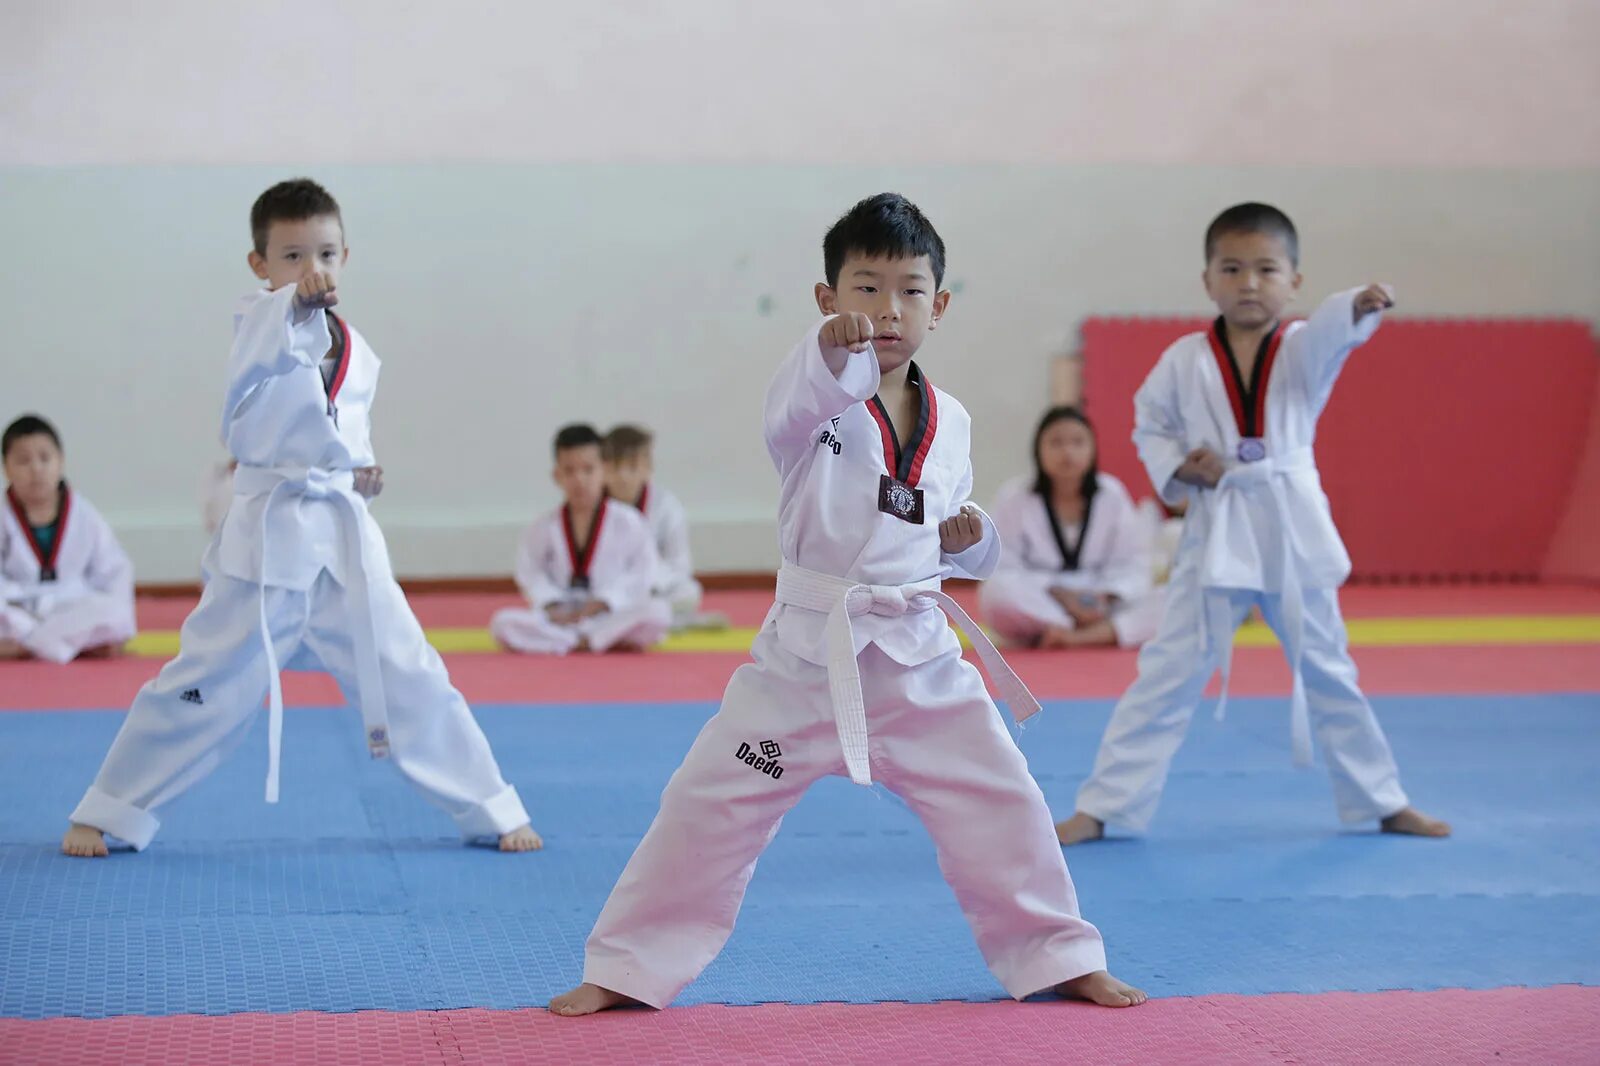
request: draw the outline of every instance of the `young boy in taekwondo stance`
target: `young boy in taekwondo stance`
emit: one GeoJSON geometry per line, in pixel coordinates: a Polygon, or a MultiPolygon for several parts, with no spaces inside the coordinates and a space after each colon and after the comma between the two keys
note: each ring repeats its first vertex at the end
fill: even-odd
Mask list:
{"type": "Polygon", "coordinates": [[[77,658],[110,656],[136,634],[133,567],[110,527],[88,500],[69,487],[63,473],[64,455],[59,435],[49,422],[35,415],[26,415],[9,424],[0,440],[7,485],[5,505],[0,508],[0,658],[35,658],[62,664],[77,658]]]}
{"type": "Polygon", "coordinates": [[[1310,763],[1312,726],[1325,755],[1341,820],[1350,823],[1377,820],[1386,832],[1448,836],[1449,826],[1410,807],[1385,736],[1358,685],[1336,596],[1351,566],[1332,519],[1311,451],[1316,424],[1348,355],[1373,334],[1393,300],[1390,288],[1377,284],[1331,296],[1306,322],[1285,323],[1282,317],[1300,287],[1297,233],[1288,217],[1269,205],[1246,203],[1223,212],[1206,231],[1204,285],[1221,313],[1208,331],[1180,338],[1166,351],[1136,395],[1135,444],[1155,486],[1169,504],[1187,500],[1189,509],[1157,636],[1141,651],[1138,677],[1119,703],[1107,727],[1091,776],[1079,791],[1076,813],[1057,827],[1063,845],[1101,838],[1106,823],[1142,832],[1155,813],[1170,765],[1209,677],[1221,664],[1225,696],[1234,630],[1256,606],[1281,640],[1294,674],[1290,737],[1296,763],[1310,763]]]}
{"type": "Polygon", "coordinates": [[[1001,549],[985,515],[971,503],[970,417],[954,398],[935,388],[912,359],[946,309],[943,244],[930,222],[906,199],[886,193],[860,202],[830,230],[824,243],[826,280],[815,291],[824,318],[782,364],[766,398],[764,439],[782,482],[779,521],[783,562],[774,606],[754,644],[753,661],[734,673],[718,714],[708,722],[663,794],[660,812],[620,878],[587,943],[584,984],[550,1003],[554,1013],[579,1016],[633,1001],[663,1008],[716,956],[731,930],[753,867],[787,810],[823,774],[846,775],[864,786],[876,779],[903,797],[927,827],[988,965],[1008,993],[1019,999],[1045,989],[1119,1008],[1143,1002],[1144,994],[1107,974],[1101,935],[1083,919],[1041,793],[940,608],[964,627],[1019,719],[1039,707],[965,613],[939,589],[946,575],[984,577],[994,569],[1001,549]]]}
{"type": "Polygon", "coordinates": [[[361,711],[372,756],[388,756],[420,792],[451,815],[466,838],[497,837],[502,850],[525,851],[541,846],[515,790],[503,780],[486,740],[418,623],[393,576],[383,538],[366,505],[383,487],[368,434],[380,363],[361,335],[331,311],[347,254],[338,203],[320,186],[302,178],[271,187],[255,202],[251,215],[254,244],[248,263],[266,286],[247,296],[237,312],[222,419],[224,440],[237,463],[232,504],[202,563],[210,577],[199,604],[183,625],[180,654],[140,691],[92,786],[74,812],[62,848],[68,855],[104,856],[106,833],[142,850],[159,828],[154,811],[211,772],[244,737],[264,697],[271,694],[267,802],[276,802],[282,710],[279,665],[325,668],[361,711]]]}

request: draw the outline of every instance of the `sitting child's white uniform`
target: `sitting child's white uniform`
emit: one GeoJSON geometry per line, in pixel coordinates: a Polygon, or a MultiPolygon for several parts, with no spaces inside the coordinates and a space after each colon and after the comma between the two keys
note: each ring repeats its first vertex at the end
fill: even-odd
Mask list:
{"type": "Polygon", "coordinates": [[[54,542],[45,553],[35,542],[21,507],[9,493],[0,513],[0,640],[14,640],[35,657],[57,663],[68,663],[86,649],[124,643],[136,634],[132,564],[108,525],[88,500],[64,486],[54,542]]]}
{"type": "Polygon", "coordinates": [[[494,614],[489,628],[496,639],[512,650],[529,653],[564,654],[584,644],[599,653],[621,644],[648,648],[664,639],[672,618],[668,601],[652,596],[652,586],[659,569],[651,529],[639,510],[613,499],[603,497],[586,545],[576,543],[563,505],[535,522],[525,533],[517,556],[516,579],[531,608],[505,608],[494,614]],[[582,605],[599,600],[608,610],[569,625],[551,620],[546,610],[553,605],[582,605]]]}
{"type": "Polygon", "coordinates": [[[1112,475],[1099,472],[1096,491],[1087,504],[1084,524],[1071,528],[1060,526],[1044,498],[1034,491],[1031,477],[1020,477],[1005,484],[997,496],[991,514],[1006,550],[995,574],[980,586],[980,605],[993,629],[1010,641],[1035,643],[1049,626],[1073,629],[1076,621],[1051,594],[1052,589],[1105,594],[1116,598],[1109,617],[1120,647],[1137,647],[1153,636],[1160,621],[1163,593],[1153,588],[1150,531],[1123,484],[1112,475]]]}
{"type": "Polygon", "coordinates": [[[687,514],[680,500],[670,490],[653,483],[646,486],[640,498],[638,508],[648,521],[658,558],[657,572],[652,587],[652,594],[669,605],[674,623],[690,621],[699,611],[703,597],[703,588],[694,576],[687,514]]]}

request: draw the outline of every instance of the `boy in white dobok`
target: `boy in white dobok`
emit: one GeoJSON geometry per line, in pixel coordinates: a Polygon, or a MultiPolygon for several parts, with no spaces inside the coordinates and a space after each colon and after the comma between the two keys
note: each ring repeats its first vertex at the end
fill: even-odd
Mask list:
{"type": "Polygon", "coordinates": [[[671,606],[651,594],[658,562],[649,525],[638,509],[606,495],[600,435],[589,425],[578,424],[562,428],[555,437],[553,479],[562,492],[563,504],[534,522],[523,535],[516,562],[516,581],[530,606],[501,609],[491,618],[490,631],[506,648],[517,652],[560,655],[575,651],[645,650],[663,640],[671,619],[671,606]]]}
{"type": "Polygon", "coordinates": [[[861,785],[879,781],[904,798],[925,824],[990,969],[1017,999],[1047,989],[1119,1008],[1143,1002],[1144,994],[1108,975],[1099,931],[1082,919],[1043,798],[975,668],[965,661],[945,613],[963,625],[1019,718],[1038,706],[964,612],[940,588],[943,577],[992,573],[1001,550],[988,519],[971,503],[970,419],[957,400],[934,387],[912,359],[947,307],[943,243],[925,216],[904,198],[886,193],[860,202],[830,230],[824,243],[826,279],[815,291],[823,315],[780,367],[765,402],[765,442],[781,481],[779,523],[782,558],[776,602],[755,642],[752,662],[735,671],[722,703],[667,786],[659,813],[616,885],[588,941],[583,985],[551,1002],[554,1013],[579,1016],[634,1001],[662,1008],[717,955],[731,930],[756,861],[792,804],[822,775],[846,775],[861,785]]]}
{"type": "Polygon", "coordinates": [[[111,528],[87,499],[71,488],[64,477],[64,453],[59,435],[50,423],[35,415],[24,415],[8,425],[0,441],[7,487],[0,513],[0,658],[33,658],[63,664],[80,657],[93,658],[114,655],[136,633],[133,567],[111,528]]]}
{"type": "Polygon", "coordinates": [[[277,801],[282,709],[279,668],[324,668],[361,713],[371,755],[389,758],[414,787],[452,817],[465,838],[496,837],[502,850],[527,851],[541,846],[515,790],[502,779],[487,741],[412,612],[391,570],[384,540],[366,505],[383,487],[370,440],[370,413],[381,365],[363,337],[332,311],[347,251],[338,203],[321,185],[301,178],[268,188],[252,207],[250,267],[266,285],[247,296],[237,312],[222,417],[223,439],[237,464],[234,497],[202,563],[209,578],[199,604],[182,626],[180,654],[138,693],[96,779],[72,814],[62,850],[76,856],[105,856],[107,834],[142,850],[158,830],[155,811],[214,770],[246,734],[261,704],[269,697],[268,803],[277,801]]]}
{"type": "Polygon", "coordinates": [[[1339,815],[1347,824],[1375,820],[1387,832],[1446,837],[1450,826],[1411,808],[1385,736],[1358,685],[1336,594],[1350,572],[1350,560],[1334,526],[1311,450],[1317,422],[1348,355],[1373,334],[1394,297],[1388,286],[1372,285],[1330,296],[1306,322],[1286,323],[1283,316],[1301,285],[1296,231],[1287,216],[1266,204],[1246,203],[1223,212],[1206,231],[1204,285],[1221,313],[1206,332],[1187,335],[1168,348],[1136,395],[1135,444],[1162,498],[1189,506],[1161,625],[1139,656],[1139,675],[1112,713],[1091,775],[1079,791],[1076,813],[1056,827],[1063,845],[1101,838],[1106,824],[1143,832],[1155,813],[1170,765],[1208,680],[1221,665],[1225,700],[1233,633],[1251,610],[1258,607],[1282,643],[1293,672],[1290,737],[1296,763],[1309,764],[1313,729],[1326,759],[1339,815]]]}

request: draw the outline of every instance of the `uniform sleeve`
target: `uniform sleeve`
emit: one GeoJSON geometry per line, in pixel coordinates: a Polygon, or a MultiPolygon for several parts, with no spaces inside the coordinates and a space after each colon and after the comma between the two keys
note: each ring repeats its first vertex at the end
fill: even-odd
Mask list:
{"type": "Polygon", "coordinates": [[[126,602],[130,615],[133,611],[134,591],[134,573],[131,561],[117,539],[109,524],[97,514],[94,547],[85,576],[85,583],[96,592],[126,602]]]}
{"type": "MultiPolygon", "coordinates": [[[[35,594],[34,586],[26,585],[13,580],[3,573],[0,573],[0,603],[14,603],[28,600],[35,594]]],[[[5,521],[0,521],[0,565],[8,558],[11,550],[9,528],[5,521]]]]}
{"type": "Polygon", "coordinates": [[[1035,499],[1032,493],[1019,490],[1014,484],[1002,488],[991,505],[990,513],[997,538],[1001,544],[1009,545],[1011,550],[1002,552],[996,568],[996,573],[1012,573],[1026,570],[1023,554],[1020,548],[1024,539],[1022,509],[1030,499],[1035,499]]]}
{"type": "Polygon", "coordinates": [[[1125,493],[1118,492],[1113,496],[1107,493],[1109,506],[1103,512],[1097,502],[1090,521],[1097,523],[1103,519],[1109,522],[1108,553],[1100,574],[1099,591],[1126,601],[1136,599],[1149,591],[1152,584],[1151,540],[1147,523],[1141,519],[1137,509],[1125,493]]]}
{"type": "Polygon", "coordinates": [[[301,321],[296,321],[295,287],[291,285],[272,291],[262,290],[247,297],[235,318],[235,333],[228,366],[228,381],[223,412],[223,433],[226,437],[229,422],[244,400],[265,381],[303,367],[315,367],[332,345],[325,312],[311,313],[301,321]]]}
{"type": "Polygon", "coordinates": [[[1353,321],[1355,299],[1363,289],[1357,288],[1333,295],[1326,299],[1302,326],[1285,339],[1282,354],[1301,386],[1313,412],[1321,413],[1350,353],[1371,338],[1381,323],[1382,312],[1367,314],[1358,324],[1353,321]]]}
{"type": "Polygon", "coordinates": [[[201,485],[201,510],[203,523],[207,533],[213,535],[222,524],[231,505],[233,496],[233,473],[228,462],[218,462],[207,468],[201,485]]]}
{"type": "Polygon", "coordinates": [[[515,575],[518,586],[534,610],[541,610],[563,599],[564,591],[551,574],[547,562],[551,546],[550,539],[554,523],[542,521],[532,526],[525,534],[519,547],[515,575]]]}
{"type": "Polygon", "coordinates": [[[1194,488],[1174,479],[1175,472],[1183,465],[1188,451],[1177,387],[1177,374],[1173,352],[1177,349],[1168,349],[1134,396],[1135,424],[1133,439],[1139,456],[1160,496],[1170,504],[1177,504],[1189,498],[1194,488]]]}
{"type": "Polygon", "coordinates": [[[671,505],[662,516],[663,523],[658,541],[655,546],[658,550],[660,571],[665,579],[659,583],[662,587],[672,586],[693,578],[693,569],[689,530],[686,512],[680,503],[674,498],[671,505]]]}
{"type": "Polygon", "coordinates": [[[982,535],[978,542],[961,552],[953,554],[941,553],[941,561],[948,572],[946,576],[962,577],[982,580],[992,576],[1001,560],[1001,541],[992,519],[970,499],[973,482],[972,466],[969,458],[953,498],[956,502],[952,514],[943,517],[948,518],[958,515],[964,506],[977,510],[982,524],[982,535]]]}
{"type": "Polygon", "coordinates": [[[820,322],[784,361],[769,388],[764,409],[764,433],[769,453],[782,474],[814,443],[813,436],[823,423],[841,414],[856,403],[869,399],[878,391],[880,376],[875,354],[870,347],[857,354],[842,348],[824,350],[819,345],[820,322]]]}
{"type": "Polygon", "coordinates": [[[652,532],[641,515],[636,523],[631,523],[631,550],[627,553],[622,571],[610,576],[604,586],[595,590],[595,596],[614,612],[630,609],[648,599],[660,564],[652,532]]]}

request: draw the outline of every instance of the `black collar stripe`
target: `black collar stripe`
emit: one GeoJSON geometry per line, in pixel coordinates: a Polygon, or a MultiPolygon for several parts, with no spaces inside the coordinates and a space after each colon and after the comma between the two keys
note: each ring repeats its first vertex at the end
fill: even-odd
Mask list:
{"type": "Polygon", "coordinates": [[[875,395],[868,401],[868,409],[877,423],[884,443],[885,467],[896,479],[909,487],[915,487],[920,480],[923,465],[937,431],[937,404],[931,384],[925,379],[916,364],[912,363],[908,371],[907,381],[917,387],[919,394],[919,406],[916,426],[907,447],[902,447],[891,417],[881,399],[875,395]]]}
{"type": "Polygon", "coordinates": [[[42,580],[54,580],[58,560],[66,535],[71,503],[71,494],[64,480],[58,489],[59,503],[55,526],[55,535],[48,555],[44,550],[36,535],[20,500],[12,489],[8,488],[6,493],[8,502],[18,523],[39,565],[42,580]]]}
{"type": "Polygon", "coordinates": [[[1083,514],[1079,534],[1075,543],[1071,547],[1067,544],[1061,523],[1052,501],[1048,496],[1041,495],[1041,501],[1044,507],[1053,537],[1062,557],[1064,571],[1075,571],[1079,569],[1082,551],[1088,536],[1094,500],[1094,494],[1084,497],[1083,514]]]}
{"type": "Polygon", "coordinates": [[[1266,392],[1283,334],[1281,321],[1261,341],[1248,385],[1244,380],[1236,357],[1229,343],[1224,319],[1219,316],[1208,329],[1208,341],[1221,372],[1240,436],[1244,438],[1265,437],[1266,392]]]}
{"type": "Polygon", "coordinates": [[[600,536],[607,509],[607,497],[602,496],[597,508],[585,543],[579,546],[575,533],[570,506],[564,505],[562,509],[563,526],[574,582],[588,580],[589,571],[600,536]]]}

